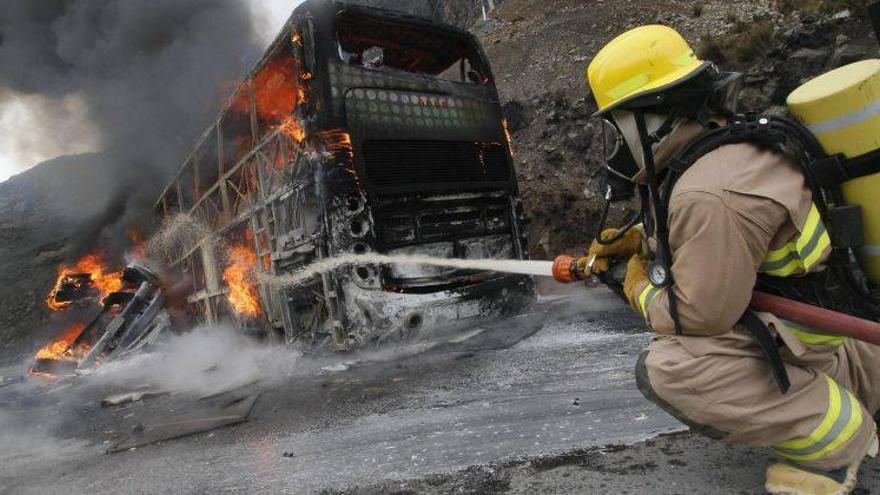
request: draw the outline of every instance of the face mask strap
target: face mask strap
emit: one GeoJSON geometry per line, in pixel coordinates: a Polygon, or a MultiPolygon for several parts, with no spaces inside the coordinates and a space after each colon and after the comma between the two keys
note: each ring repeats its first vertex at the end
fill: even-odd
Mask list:
{"type": "Polygon", "coordinates": [[[658,245],[654,260],[649,270],[652,275],[651,282],[656,286],[667,289],[670,313],[675,325],[676,335],[682,335],[683,331],[680,321],[674,289],[674,282],[671,269],[671,250],[669,246],[668,213],[665,204],[660,195],[652,146],[650,142],[644,111],[638,110],[634,114],[642,148],[648,192],[648,198],[654,214],[653,223],[658,245]],[[663,276],[652,276],[657,273],[663,276]]]}
{"type": "Polygon", "coordinates": [[[672,110],[668,117],[657,131],[648,135],[648,140],[652,146],[660,143],[665,138],[672,133],[675,128],[675,125],[679,118],[677,110],[672,110]]]}
{"type": "Polygon", "coordinates": [[[633,182],[633,177],[628,176],[621,172],[615,169],[606,163],[605,168],[606,172],[622,180],[633,182]]]}

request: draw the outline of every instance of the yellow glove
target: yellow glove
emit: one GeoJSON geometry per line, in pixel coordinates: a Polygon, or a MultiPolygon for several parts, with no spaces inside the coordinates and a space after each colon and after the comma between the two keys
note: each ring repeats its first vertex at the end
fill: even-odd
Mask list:
{"type": "Polygon", "coordinates": [[[641,313],[642,309],[639,305],[638,301],[641,293],[650,283],[647,273],[647,263],[636,254],[631,257],[627,265],[626,275],[623,289],[626,297],[630,305],[641,313]]]}
{"type": "MultiPolygon", "coordinates": [[[[626,259],[635,254],[643,252],[644,236],[642,227],[638,226],[631,229],[618,240],[608,245],[603,245],[594,240],[585,257],[578,259],[578,267],[585,273],[591,272],[595,275],[600,275],[610,270],[612,258],[626,259]]],[[[607,229],[601,233],[601,239],[609,239],[618,233],[618,229],[607,229]]]]}

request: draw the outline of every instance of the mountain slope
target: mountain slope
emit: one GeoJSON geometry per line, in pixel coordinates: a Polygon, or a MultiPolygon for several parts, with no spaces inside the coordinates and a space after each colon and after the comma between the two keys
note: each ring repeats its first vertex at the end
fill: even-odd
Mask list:
{"type": "MultiPolygon", "coordinates": [[[[633,0],[593,0],[584,2],[571,0],[509,0],[492,12],[498,26],[484,35],[483,42],[492,63],[514,137],[519,178],[529,223],[528,230],[532,257],[547,260],[564,251],[581,252],[595,234],[602,203],[601,148],[598,122],[590,116],[596,109],[584,76],[593,55],[606,43],[624,31],[641,25],[659,23],[675,27],[702,53],[713,56],[724,69],[744,71],[743,107],[750,110],[781,112],[787,94],[806,79],[846,63],[880,54],[869,25],[857,10],[846,9],[857,0],[830,0],[813,12],[813,1],[787,0],[782,11],[778,3],[767,0],[706,1],[702,2],[671,0],[648,2],[633,0]],[[804,11],[795,9],[803,3],[804,11]]],[[[631,206],[615,206],[611,218],[618,222],[631,212],[631,206]]]]}

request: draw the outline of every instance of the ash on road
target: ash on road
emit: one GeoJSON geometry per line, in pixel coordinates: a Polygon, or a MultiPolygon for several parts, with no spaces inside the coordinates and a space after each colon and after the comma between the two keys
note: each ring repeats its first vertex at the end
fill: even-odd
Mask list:
{"type": "MultiPolygon", "coordinates": [[[[40,385],[21,383],[0,387],[0,493],[205,493],[228,492],[267,493],[586,493],[760,493],[768,453],[722,446],[682,433],[683,426],[642,398],[634,386],[633,365],[650,340],[641,321],[604,289],[595,288],[568,298],[544,299],[526,313],[461,335],[328,359],[256,351],[247,367],[239,359],[235,367],[257,371],[257,379],[229,383],[228,398],[260,394],[246,423],[109,455],[104,452],[149,422],[158,423],[208,410],[224,394],[206,394],[191,389],[105,409],[99,401],[112,394],[156,381],[146,369],[116,381],[93,376],[65,384],[40,385]]],[[[863,468],[861,490],[880,489],[880,472],[875,462],[863,468]]],[[[193,362],[180,367],[193,374],[193,362]]],[[[223,369],[221,358],[211,370],[223,369]]]]}

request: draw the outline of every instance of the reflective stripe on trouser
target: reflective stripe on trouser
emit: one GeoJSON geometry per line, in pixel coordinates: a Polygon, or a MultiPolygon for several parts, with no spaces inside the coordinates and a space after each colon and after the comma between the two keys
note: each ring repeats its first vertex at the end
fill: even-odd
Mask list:
{"type": "Polygon", "coordinates": [[[847,339],[846,337],[824,333],[820,330],[815,328],[794,323],[787,320],[781,320],[787,329],[801,342],[808,345],[824,345],[837,347],[845,343],[847,339]]]}
{"type": "Polygon", "coordinates": [[[797,237],[780,248],[768,253],[759,269],[759,272],[778,277],[786,277],[809,272],[822,258],[823,253],[831,246],[831,240],[817,207],[813,205],[801,232],[797,237]]]}
{"type": "Polygon", "coordinates": [[[774,446],[774,450],[781,455],[791,460],[801,462],[819,459],[827,456],[846,444],[861,426],[863,421],[861,406],[853,394],[828,377],[823,375],[828,384],[829,398],[827,411],[821,423],[808,436],[787,441],[774,446]]]}
{"type": "Polygon", "coordinates": [[[791,389],[782,395],[769,372],[762,352],[744,331],[738,329],[718,337],[663,337],[653,342],[645,361],[639,387],[648,398],[661,404],[664,409],[678,411],[674,415],[701,432],[724,433],[723,442],[756,447],[775,447],[780,453],[797,462],[819,469],[834,469],[848,465],[858,459],[876,435],[874,423],[863,403],[874,409],[880,406],[880,368],[874,364],[880,361],[880,346],[874,346],[849,339],[840,347],[814,347],[802,358],[783,353],[786,370],[791,380],[791,389]]]}

